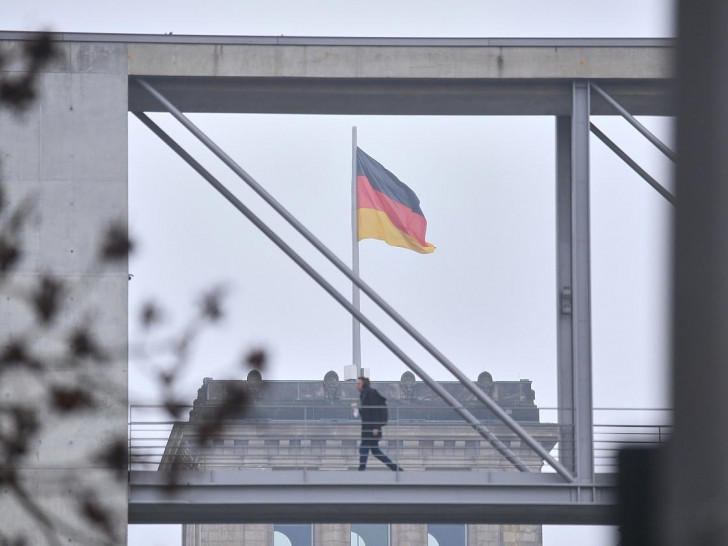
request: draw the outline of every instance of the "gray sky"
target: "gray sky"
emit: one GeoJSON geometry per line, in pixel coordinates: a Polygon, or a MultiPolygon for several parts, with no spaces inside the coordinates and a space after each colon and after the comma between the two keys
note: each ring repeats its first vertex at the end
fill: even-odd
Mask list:
{"type": "MultiPolygon", "coordinates": [[[[217,115],[196,115],[191,118],[347,263],[351,254],[350,214],[351,126],[358,126],[359,145],[416,191],[429,224],[428,238],[438,249],[425,257],[372,240],[361,243],[361,276],[471,377],[486,369],[497,380],[532,379],[538,405],[552,408],[556,402],[555,360],[554,123],[552,118],[217,115]]],[[[269,351],[272,366],[264,377],[319,379],[331,368],[340,373],[351,360],[350,317],[133,117],[129,121],[130,229],[141,245],[131,264],[130,311],[133,318],[141,302],[151,297],[169,308],[173,317],[186,316],[200,291],[220,281],[230,287],[227,322],[200,346],[179,393],[191,402],[203,377],[241,377],[238,358],[243,349],[261,345],[269,351]]],[[[122,2],[27,0],[2,6],[2,30],[52,29],[57,31],[241,35],[556,37],[665,37],[673,34],[672,3],[666,0],[591,2],[572,0],[451,1],[380,0],[361,2],[291,0],[122,2]]],[[[594,397],[596,406],[656,407],[669,404],[667,377],[670,206],[595,139],[591,139],[594,397]]],[[[262,206],[257,198],[165,115],[153,116],[292,243],[348,295],[349,284],[262,206]]],[[[595,122],[660,180],[672,186],[669,164],[621,119],[595,117],[595,122]]],[[[613,545],[617,539],[601,528],[546,528],[545,545],[613,545]]],[[[362,356],[374,379],[397,379],[406,368],[365,332],[362,356]]],[[[129,544],[179,545],[179,532],[132,525],[129,544]]],[[[437,379],[451,378],[392,325],[384,328],[437,379]]],[[[130,374],[130,393],[135,400],[154,399],[147,376],[136,367],[130,374]]],[[[647,126],[670,143],[671,121],[644,117],[647,126]]],[[[381,318],[365,301],[362,311],[381,318]]]]}

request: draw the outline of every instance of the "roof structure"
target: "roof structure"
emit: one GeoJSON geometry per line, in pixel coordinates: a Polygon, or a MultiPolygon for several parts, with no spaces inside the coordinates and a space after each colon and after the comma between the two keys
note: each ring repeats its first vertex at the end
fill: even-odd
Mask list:
{"type": "MultiPolygon", "coordinates": [[[[264,381],[258,370],[249,372],[246,380],[216,380],[205,378],[199,390],[189,417],[190,422],[208,419],[232,390],[243,389],[249,394],[251,405],[240,408],[240,419],[265,421],[278,420],[354,420],[351,409],[359,399],[355,381],[340,381],[338,374],[333,371],[328,372],[322,380],[302,380],[264,381]],[[316,412],[306,414],[307,409],[314,407],[316,412]]],[[[385,397],[393,419],[400,421],[462,421],[446,403],[424,383],[416,380],[410,371],[404,373],[399,381],[373,381],[372,385],[385,397]]],[[[539,411],[534,402],[535,396],[530,380],[508,381],[493,381],[490,373],[482,372],[474,383],[490,396],[516,420],[522,422],[539,422],[539,411]]],[[[458,381],[438,382],[477,417],[485,421],[498,421],[496,417],[458,381]]]]}

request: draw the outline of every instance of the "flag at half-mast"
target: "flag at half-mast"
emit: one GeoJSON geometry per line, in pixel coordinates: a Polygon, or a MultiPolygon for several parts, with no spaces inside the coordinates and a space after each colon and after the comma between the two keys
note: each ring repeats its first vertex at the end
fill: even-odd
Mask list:
{"type": "Polygon", "coordinates": [[[425,240],[427,223],[420,207],[419,200],[414,192],[393,174],[359,148],[356,148],[358,240],[372,238],[381,240],[392,246],[402,247],[424,254],[432,253],[436,247],[425,240]]]}

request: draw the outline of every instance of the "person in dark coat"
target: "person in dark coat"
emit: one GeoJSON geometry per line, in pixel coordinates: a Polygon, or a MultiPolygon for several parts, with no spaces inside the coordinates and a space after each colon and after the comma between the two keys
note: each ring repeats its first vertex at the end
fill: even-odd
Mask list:
{"type": "Polygon", "coordinates": [[[394,471],[402,471],[402,469],[380,450],[378,443],[382,436],[382,423],[381,410],[375,406],[382,406],[386,400],[376,390],[371,387],[369,378],[359,377],[357,381],[357,389],[360,393],[360,402],[359,413],[362,421],[359,471],[365,471],[369,450],[378,459],[394,471]]]}

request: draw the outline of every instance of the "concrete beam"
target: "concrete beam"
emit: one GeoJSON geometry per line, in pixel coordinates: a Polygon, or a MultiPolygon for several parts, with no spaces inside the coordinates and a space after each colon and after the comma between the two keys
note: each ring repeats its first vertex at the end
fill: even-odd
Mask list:
{"type": "MultiPolygon", "coordinates": [[[[575,79],[596,79],[633,114],[664,115],[672,114],[672,46],[670,42],[625,44],[620,41],[575,42],[551,40],[542,44],[516,41],[495,44],[490,41],[429,40],[360,40],[356,42],[312,39],[298,43],[129,43],[129,75],[144,77],[185,112],[227,112],[388,115],[569,115],[571,106],[571,81],[575,79]]],[[[130,89],[130,110],[159,111],[159,105],[133,85],[130,89]]],[[[601,98],[594,101],[594,114],[615,114],[601,98]]]]}
{"type": "Polygon", "coordinates": [[[136,471],[130,473],[129,523],[247,523],[273,522],[280,523],[368,523],[385,521],[395,523],[441,523],[616,524],[616,480],[610,475],[598,475],[594,484],[587,486],[567,484],[555,474],[480,473],[467,471],[417,472],[393,473],[389,472],[283,471],[230,471],[188,472],[180,474],[177,488],[170,489],[168,472],[136,471]]]}
{"type": "MultiPolygon", "coordinates": [[[[159,105],[133,83],[135,77],[143,77],[185,112],[395,115],[571,115],[571,80],[593,79],[634,115],[674,115],[672,85],[674,42],[660,39],[574,39],[374,38],[123,35],[55,33],[54,40],[72,45],[85,42],[126,47],[130,80],[129,103],[130,111],[161,111],[159,105]]],[[[614,115],[614,110],[600,97],[594,97],[592,114],[614,115]]],[[[31,35],[17,32],[0,32],[0,43],[25,40],[31,35]]]]}
{"type": "Polygon", "coordinates": [[[475,45],[471,46],[427,45],[410,46],[405,43],[398,45],[346,45],[342,44],[312,45],[303,44],[295,45],[281,44],[257,45],[128,43],[129,74],[141,76],[289,78],[340,78],[371,79],[388,78],[411,79],[500,79],[600,79],[659,80],[672,78],[672,47],[598,47],[568,46],[538,47],[475,45]]]}
{"type": "MultiPolygon", "coordinates": [[[[298,42],[252,43],[128,43],[130,76],[153,77],[153,84],[184,111],[330,114],[481,115],[569,115],[572,79],[597,79],[633,113],[663,115],[671,112],[672,46],[663,42],[625,45],[619,41],[598,43],[549,41],[543,44],[515,41],[495,44],[490,41],[429,40],[360,40],[356,42],[312,39],[298,42]]],[[[131,87],[129,109],[158,110],[159,106],[131,87]]],[[[614,114],[600,99],[595,102],[595,114],[614,114]]]]}

